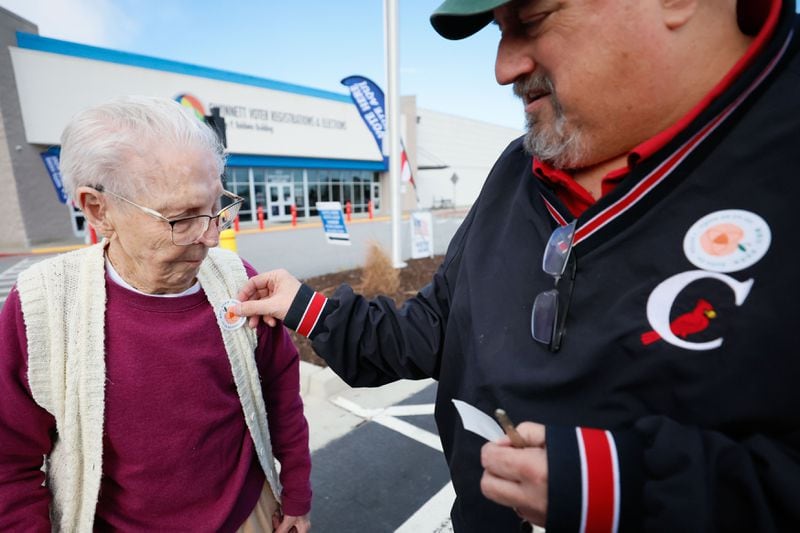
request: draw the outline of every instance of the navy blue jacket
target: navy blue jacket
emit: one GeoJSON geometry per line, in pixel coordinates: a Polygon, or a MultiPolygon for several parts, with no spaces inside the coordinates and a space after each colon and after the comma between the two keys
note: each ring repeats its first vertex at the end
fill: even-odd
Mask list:
{"type": "Polygon", "coordinates": [[[436,419],[457,497],[451,516],[457,532],[516,531],[520,523],[513,511],[483,498],[479,488],[481,438],[464,430],[450,399],[461,399],[488,413],[502,406],[514,421],[530,420],[546,424],[549,477],[548,532],[594,530],[643,531],[800,531],[800,250],[800,223],[795,218],[800,189],[800,66],[794,1],[785,1],[780,22],[769,44],[748,69],[688,127],[652,157],[635,165],[629,176],[578,218],[573,254],[574,279],[559,281],[566,331],[560,351],[554,353],[531,338],[530,319],[533,299],[555,283],[541,268],[544,246],[555,226],[573,219],[552,191],[532,174],[530,159],[517,139],[500,157],[430,284],[398,310],[386,297],[367,300],[342,285],[329,300],[303,286],[285,322],[311,336],[315,350],[352,386],[375,386],[401,378],[438,378],[436,419]]]}

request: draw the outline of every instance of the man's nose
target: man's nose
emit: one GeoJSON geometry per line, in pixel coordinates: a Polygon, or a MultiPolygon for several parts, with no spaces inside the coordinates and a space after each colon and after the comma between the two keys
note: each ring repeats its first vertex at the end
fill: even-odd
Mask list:
{"type": "Polygon", "coordinates": [[[536,64],[529,52],[530,40],[524,36],[512,35],[507,36],[502,36],[498,46],[495,67],[495,74],[497,82],[501,85],[509,85],[522,76],[528,76],[535,70],[536,64]]]}

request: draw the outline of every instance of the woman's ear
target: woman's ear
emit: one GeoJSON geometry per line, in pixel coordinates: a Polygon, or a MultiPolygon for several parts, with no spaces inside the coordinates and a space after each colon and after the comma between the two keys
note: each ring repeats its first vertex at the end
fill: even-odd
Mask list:
{"type": "Polygon", "coordinates": [[[660,0],[661,4],[662,14],[665,26],[671,30],[676,30],[684,26],[690,20],[697,10],[699,0],[660,0]]]}
{"type": "Polygon", "coordinates": [[[77,188],[76,193],[78,204],[89,224],[100,234],[105,237],[110,238],[114,231],[114,226],[113,221],[108,211],[108,202],[106,197],[99,191],[91,187],[82,186],[77,188]]]}

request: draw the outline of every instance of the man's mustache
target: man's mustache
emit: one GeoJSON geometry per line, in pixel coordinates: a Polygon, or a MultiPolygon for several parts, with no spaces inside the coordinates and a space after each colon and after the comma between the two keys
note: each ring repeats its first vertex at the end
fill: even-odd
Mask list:
{"type": "Polygon", "coordinates": [[[515,95],[524,99],[525,94],[539,94],[550,93],[551,95],[555,95],[555,88],[550,78],[543,74],[532,74],[524,79],[518,79],[513,84],[513,91],[515,95]]]}

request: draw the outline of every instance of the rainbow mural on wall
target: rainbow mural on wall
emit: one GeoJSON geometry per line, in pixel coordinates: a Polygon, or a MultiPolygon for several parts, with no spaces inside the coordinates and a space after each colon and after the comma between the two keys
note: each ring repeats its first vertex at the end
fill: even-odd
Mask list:
{"type": "Polygon", "coordinates": [[[202,121],[206,115],[203,104],[194,96],[187,93],[177,95],[174,99],[180,104],[192,110],[197,118],[202,121]]]}

